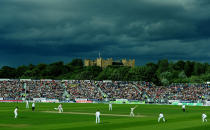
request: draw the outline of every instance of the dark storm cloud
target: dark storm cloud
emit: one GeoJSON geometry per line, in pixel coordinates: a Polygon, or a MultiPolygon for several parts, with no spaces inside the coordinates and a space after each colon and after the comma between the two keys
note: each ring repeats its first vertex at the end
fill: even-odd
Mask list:
{"type": "Polygon", "coordinates": [[[88,58],[95,58],[98,52],[101,51],[103,57],[124,58],[135,58],[138,64],[164,58],[168,58],[171,60],[197,60],[209,62],[210,55],[209,51],[210,47],[208,44],[210,40],[210,2],[206,0],[199,1],[195,0],[175,0],[177,1],[164,0],[79,0],[0,0],[0,42],[1,46],[0,51],[1,57],[11,57],[0,62],[0,64],[21,64],[17,61],[24,56],[26,60],[24,63],[30,63],[30,57],[34,57],[33,63],[39,63],[39,61],[53,61],[71,59],[75,57],[88,58]],[[8,60],[14,60],[11,62],[8,60]]]}

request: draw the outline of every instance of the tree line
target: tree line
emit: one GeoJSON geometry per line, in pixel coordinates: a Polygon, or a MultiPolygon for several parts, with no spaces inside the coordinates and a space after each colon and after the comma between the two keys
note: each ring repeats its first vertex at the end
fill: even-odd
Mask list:
{"type": "Polygon", "coordinates": [[[133,67],[119,66],[109,66],[103,69],[97,66],[93,66],[85,67],[82,59],[74,59],[69,63],[65,63],[61,61],[48,64],[43,64],[33,65],[31,64],[26,66],[24,65],[15,68],[8,66],[3,66],[0,70],[0,78],[21,79],[63,79],[86,80],[107,80],[130,81],[146,81],[155,83],[157,85],[168,85],[172,83],[202,83],[210,81],[210,65],[207,63],[203,63],[191,61],[182,61],[182,60],[175,62],[170,62],[166,59],[159,60],[157,63],[147,63],[146,65],[133,67]]]}

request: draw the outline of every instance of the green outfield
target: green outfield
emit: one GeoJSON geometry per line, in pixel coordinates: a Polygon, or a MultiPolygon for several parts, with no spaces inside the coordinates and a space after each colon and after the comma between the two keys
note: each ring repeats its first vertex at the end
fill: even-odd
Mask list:
{"type": "Polygon", "coordinates": [[[0,103],[0,130],[16,130],[14,129],[23,130],[74,130],[107,130],[111,129],[116,130],[210,130],[210,118],[206,124],[201,122],[201,113],[206,113],[210,117],[210,107],[200,107],[186,106],[186,111],[185,113],[181,111],[181,106],[163,105],[138,105],[134,112],[136,115],[136,117],[129,117],[130,107],[136,106],[131,104],[113,104],[113,111],[108,111],[108,104],[87,104],[65,103],[63,105],[64,113],[59,113],[53,109],[59,105],[55,103],[37,103],[35,112],[32,112],[31,109],[26,109],[24,103],[0,103]],[[101,123],[96,125],[94,116],[97,108],[101,111],[101,123]],[[166,123],[158,123],[157,119],[160,112],[162,112],[167,120],[166,123]],[[14,117],[14,113],[13,113],[15,106],[19,107],[18,117],[16,120],[14,117]]]}

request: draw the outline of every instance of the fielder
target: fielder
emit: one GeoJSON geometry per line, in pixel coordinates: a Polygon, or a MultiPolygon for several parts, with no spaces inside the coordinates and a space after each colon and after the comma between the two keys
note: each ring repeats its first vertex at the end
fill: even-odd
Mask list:
{"type": "Polygon", "coordinates": [[[134,117],[135,115],[134,116],[134,111],[137,106],[136,106],[132,108],[131,109],[130,116],[134,117]]]}
{"type": "Polygon", "coordinates": [[[159,123],[161,118],[162,119],[164,123],[165,121],[165,119],[163,113],[160,113],[159,116],[158,121],[159,123]]]}
{"type": "Polygon", "coordinates": [[[29,108],[29,102],[30,101],[26,100],[26,108],[29,108]]]}
{"type": "Polygon", "coordinates": [[[185,105],[182,105],[182,109],[184,113],[185,111],[185,105]]]}
{"type": "Polygon", "coordinates": [[[98,109],[96,112],[96,124],[99,123],[100,123],[100,111],[98,109]]]}
{"type": "Polygon", "coordinates": [[[109,111],[112,111],[112,104],[110,102],[109,107],[109,111]]]}
{"type": "Polygon", "coordinates": [[[15,118],[17,118],[18,114],[18,107],[16,107],[14,111],[15,118]]]}
{"type": "Polygon", "coordinates": [[[62,113],[63,111],[62,105],[61,103],[58,107],[59,113],[62,113]]]}
{"type": "Polygon", "coordinates": [[[203,122],[207,122],[207,118],[206,120],[207,116],[204,112],[202,115],[202,120],[203,122]]]}
{"type": "Polygon", "coordinates": [[[32,106],[32,110],[34,113],[35,107],[35,103],[33,101],[32,106]]]}

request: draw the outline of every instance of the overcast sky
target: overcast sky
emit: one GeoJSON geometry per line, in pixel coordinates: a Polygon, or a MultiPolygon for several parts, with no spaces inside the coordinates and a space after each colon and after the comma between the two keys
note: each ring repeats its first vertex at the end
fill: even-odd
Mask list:
{"type": "Polygon", "coordinates": [[[166,58],[172,61],[181,60],[190,60],[210,63],[210,0],[0,0],[0,66],[6,65],[13,66],[44,63],[51,63],[57,61],[61,61],[68,62],[75,58],[86,58],[93,59],[98,57],[99,50],[103,58],[108,58],[119,59],[124,58],[136,59],[136,64],[141,65],[150,62],[156,62],[157,60],[166,58]]]}

